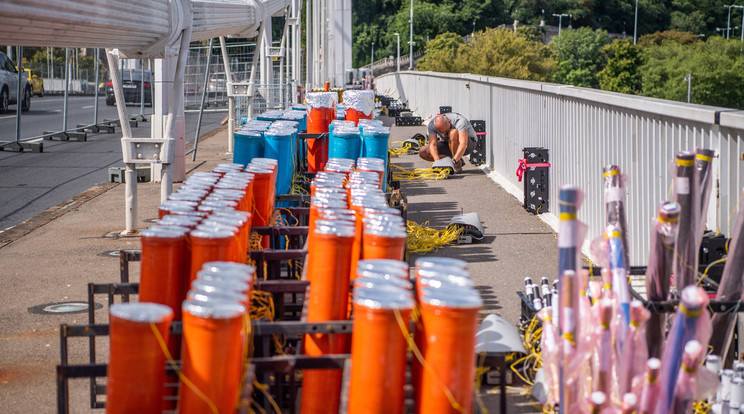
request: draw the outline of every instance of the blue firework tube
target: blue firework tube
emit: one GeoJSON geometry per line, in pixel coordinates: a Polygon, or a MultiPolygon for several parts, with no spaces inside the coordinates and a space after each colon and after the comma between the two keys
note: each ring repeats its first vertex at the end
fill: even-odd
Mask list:
{"type": "Polygon", "coordinates": [[[619,166],[615,165],[608,165],[603,170],[605,206],[606,214],[606,224],[618,227],[621,233],[624,261],[626,265],[626,269],[629,268],[629,253],[626,210],[626,199],[625,188],[621,171],[619,166]]]}

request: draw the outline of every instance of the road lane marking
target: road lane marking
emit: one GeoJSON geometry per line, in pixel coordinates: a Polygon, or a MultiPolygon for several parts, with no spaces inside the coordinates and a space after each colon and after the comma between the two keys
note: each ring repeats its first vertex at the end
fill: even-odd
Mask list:
{"type": "Polygon", "coordinates": [[[84,106],[80,109],[89,109],[94,108],[94,105],[87,105],[89,106],[84,106]]]}

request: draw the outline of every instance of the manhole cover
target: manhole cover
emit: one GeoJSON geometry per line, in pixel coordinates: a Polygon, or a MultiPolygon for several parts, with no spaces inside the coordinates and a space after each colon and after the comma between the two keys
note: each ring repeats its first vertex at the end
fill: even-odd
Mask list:
{"type": "MultiPolygon", "coordinates": [[[[88,311],[88,303],[84,302],[78,302],[64,302],[44,304],[28,308],[28,312],[35,314],[67,314],[84,313],[88,311]]],[[[96,303],[94,306],[95,309],[101,309],[103,305],[96,303]]]]}

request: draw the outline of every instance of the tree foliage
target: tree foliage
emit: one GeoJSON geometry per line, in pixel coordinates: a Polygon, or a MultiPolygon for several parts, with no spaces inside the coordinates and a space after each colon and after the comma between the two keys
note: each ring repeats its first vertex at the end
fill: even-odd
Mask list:
{"type": "Polygon", "coordinates": [[[531,40],[510,30],[497,29],[479,32],[475,34],[469,43],[465,44],[460,36],[453,33],[442,34],[428,44],[425,55],[419,62],[419,69],[455,73],[464,72],[517,79],[532,80],[547,80],[549,73],[553,70],[555,62],[549,49],[540,43],[531,40]]]}
{"type": "Polygon", "coordinates": [[[610,43],[610,39],[606,31],[600,29],[594,30],[587,27],[582,27],[575,30],[564,30],[561,35],[553,38],[550,45],[557,55],[557,67],[552,76],[556,82],[578,86],[598,88],[599,84],[596,75],[605,64],[606,56],[603,48],[610,43]]]}
{"type": "Polygon", "coordinates": [[[597,75],[600,88],[604,90],[629,94],[637,94],[641,92],[642,82],[642,78],[640,70],[642,63],[640,48],[632,43],[632,39],[620,39],[604,47],[604,51],[607,56],[607,64],[597,75]]]}
{"type": "Polygon", "coordinates": [[[439,35],[427,44],[426,53],[418,62],[418,69],[424,71],[431,71],[455,73],[463,70],[462,66],[458,64],[458,58],[460,50],[463,46],[463,37],[457,34],[449,32],[439,35]]]}
{"type": "Polygon", "coordinates": [[[687,74],[692,74],[691,102],[695,103],[718,106],[744,108],[744,92],[740,87],[744,82],[744,58],[740,53],[740,41],[726,40],[720,37],[714,37],[705,42],[698,42],[686,45],[676,42],[665,42],[661,45],[652,44],[643,50],[644,63],[641,67],[642,79],[642,93],[646,96],[682,101],[686,101],[688,84],[684,79],[687,74]]]}

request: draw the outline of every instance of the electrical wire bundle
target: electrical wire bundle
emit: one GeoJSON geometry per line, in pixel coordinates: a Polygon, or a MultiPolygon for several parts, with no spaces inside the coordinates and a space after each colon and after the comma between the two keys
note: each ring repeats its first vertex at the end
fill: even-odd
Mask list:
{"type": "Polygon", "coordinates": [[[428,227],[428,221],[421,224],[408,220],[407,223],[407,247],[410,253],[426,253],[454,243],[458,240],[463,231],[463,227],[457,225],[451,224],[443,230],[437,230],[428,227]]]}
{"type": "Polygon", "coordinates": [[[395,164],[389,165],[394,169],[392,177],[394,180],[401,181],[426,180],[435,181],[445,179],[451,173],[449,168],[418,168],[411,170],[407,170],[395,164]]]}

